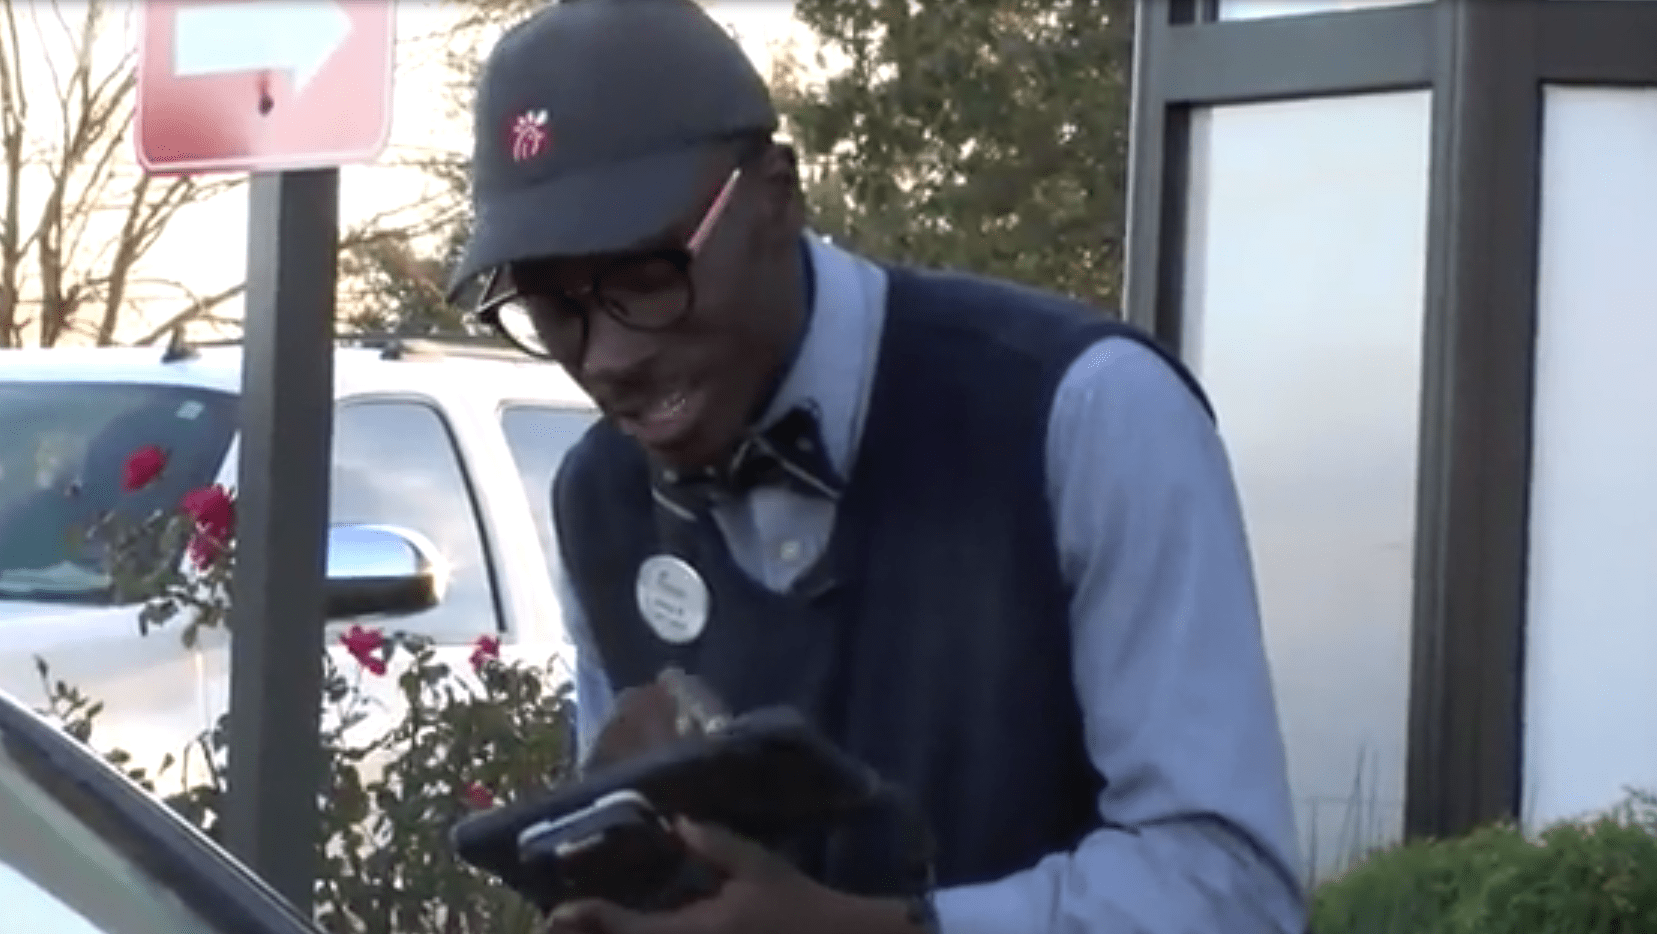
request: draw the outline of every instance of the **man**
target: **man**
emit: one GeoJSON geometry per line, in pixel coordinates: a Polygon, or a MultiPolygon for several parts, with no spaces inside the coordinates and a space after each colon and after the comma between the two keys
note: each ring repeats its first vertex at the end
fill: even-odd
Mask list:
{"type": "Polygon", "coordinates": [[[930,914],[893,894],[871,836],[843,840],[796,865],[713,827],[682,827],[688,842],[730,876],[717,895],[676,913],[638,915],[604,904],[573,905],[550,919],[554,929],[624,934],[944,931],[948,934],[1299,934],[1304,922],[1284,764],[1245,541],[1225,455],[1198,387],[1144,336],[1057,296],[972,277],[881,267],[808,233],[794,154],[770,137],[778,122],[764,85],[737,45],[690,0],[575,0],[547,8],[503,38],[485,65],[477,96],[473,239],[455,275],[456,290],[486,274],[480,314],[525,349],[564,364],[607,415],[565,459],[553,497],[565,572],[565,621],[577,646],[578,731],[589,744],[613,708],[615,692],[641,688],[670,666],[696,674],[735,711],[788,703],[918,802],[937,840],[937,887],[930,914]]]}

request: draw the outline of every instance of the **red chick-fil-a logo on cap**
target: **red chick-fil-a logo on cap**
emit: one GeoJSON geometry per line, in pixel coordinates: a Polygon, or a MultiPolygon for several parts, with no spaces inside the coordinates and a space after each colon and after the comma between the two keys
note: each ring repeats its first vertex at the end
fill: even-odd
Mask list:
{"type": "Polygon", "coordinates": [[[545,109],[526,111],[515,119],[511,128],[511,155],[514,162],[524,162],[541,155],[548,147],[550,132],[548,128],[549,116],[545,109]]]}

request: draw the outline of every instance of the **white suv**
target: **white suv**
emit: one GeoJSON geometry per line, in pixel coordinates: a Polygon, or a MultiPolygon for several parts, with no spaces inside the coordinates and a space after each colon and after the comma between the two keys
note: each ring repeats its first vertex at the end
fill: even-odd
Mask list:
{"type": "MultiPolygon", "coordinates": [[[[118,496],[125,457],[147,443],[169,449],[168,469],[146,495],[158,506],[174,505],[186,490],[212,483],[235,484],[241,351],[233,345],[177,352],[145,348],[0,351],[0,565],[0,690],[36,707],[45,701],[34,658],[43,658],[56,677],[107,703],[97,730],[97,746],[127,748],[145,765],[180,750],[224,711],[228,695],[227,636],[216,630],[186,651],[173,627],[141,636],[137,606],[113,603],[107,582],[72,541],[88,512],[109,507],[118,496]]],[[[552,580],[558,558],[549,516],[551,479],[563,455],[598,416],[592,402],[560,368],[485,345],[439,339],[343,342],[336,352],[331,525],[384,526],[416,533],[435,547],[448,574],[436,605],[388,624],[431,637],[461,660],[481,634],[499,637],[504,655],[543,662],[567,648],[552,580]]]]}

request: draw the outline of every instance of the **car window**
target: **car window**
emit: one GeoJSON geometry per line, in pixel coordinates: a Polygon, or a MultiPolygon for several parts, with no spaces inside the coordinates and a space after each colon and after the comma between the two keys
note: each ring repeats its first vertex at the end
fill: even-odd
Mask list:
{"type": "Polygon", "coordinates": [[[598,418],[595,410],[519,404],[506,407],[501,414],[502,428],[528,498],[550,574],[557,575],[560,560],[551,516],[551,485],[557,470],[566,453],[598,418]]]}
{"type": "Polygon", "coordinates": [[[185,492],[214,481],[235,431],[236,396],[202,388],[135,383],[0,382],[0,536],[0,600],[40,600],[102,604],[113,598],[101,557],[84,533],[98,516],[110,511],[133,519],[176,506],[185,492]],[[123,468],[133,451],[151,445],[166,451],[167,466],[156,480],[137,494],[122,491],[123,468]]]}
{"type": "Polygon", "coordinates": [[[0,922],[0,930],[22,934],[319,934],[315,927],[177,816],[103,762],[83,744],[0,696],[0,922]]]}
{"type": "Polygon", "coordinates": [[[74,934],[230,934],[209,924],[143,862],[143,848],[121,846],[102,828],[81,818],[71,803],[56,796],[53,785],[31,775],[7,752],[0,752],[0,899],[8,931],[74,934]]]}
{"type": "Polygon", "coordinates": [[[438,638],[467,639],[501,628],[484,538],[475,502],[454,438],[439,411],[425,403],[402,400],[346,402],[337,409],[334,425],[331,518],[333,524],[377,524],[407,529],[425,535],[437,548],[448,572],[445,596],[435,608],[397,621],[397,627],[438,638]]]}

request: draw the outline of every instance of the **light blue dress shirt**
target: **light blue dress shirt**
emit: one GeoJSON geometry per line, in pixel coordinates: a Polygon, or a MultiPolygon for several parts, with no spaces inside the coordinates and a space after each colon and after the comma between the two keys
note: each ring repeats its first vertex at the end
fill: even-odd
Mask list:
{"type": "MultiPolygon", "coordinates": [[[[1153,352],[1130,339],[1106,338],[1079,356],[1061,383],[1051,409],[1047,444],[1048,486],[1064,576],[1070,587],[1075,689],[1082,709],[1090,759],[1109,782],[1097,803],[1105,825],[1076,847],[1002,880],[939,891],[936,904],[943,934],[1301,934],[1306,924],[1283,747],[1264,649],[1250,556],[1227,456],[1212,420],[1173,370],[1153,352]]],[[[814,311],[794,366],[780,387],[768,418],[809,399],[821,410],[825,446],[842,475],[849,475],[864,420],[885,316],[885,276],[877,266],[812,236],[816,291],[814,311]]],[[[766,487],[716,509],[715,517],[736,560],[756,580],[781,591],[818,558],[830,538],[835,506],[826,500],[766,487]]],[[[613,692],[594,656],[585,616],[567,580],[560,581],[566,627],[576,645],[577,735],[589,743],[609,714],[613,692]]]]}

